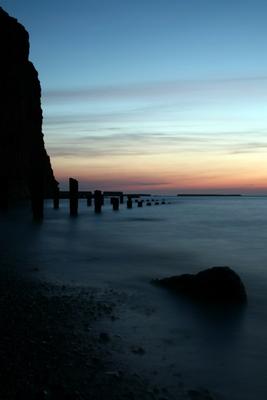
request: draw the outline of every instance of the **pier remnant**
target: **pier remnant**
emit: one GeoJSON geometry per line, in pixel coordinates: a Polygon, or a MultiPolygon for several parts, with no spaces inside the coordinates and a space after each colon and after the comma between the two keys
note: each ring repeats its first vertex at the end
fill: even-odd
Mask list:
{"type": "Polygon", "coordinates": [[[87,206],[90,207],[92,206],[92,196],[93,198],[92,193],[90,190],[86,195],[87,202],[87,206]]]}
{"type": "Polygon", "coordinates": [[[37,168],[35,169],[30,174],[29,185],[31,201],[31,205],[33,218],[36,221],[40,221],[43,219],[44,201],[44,182],[42,178],[42,168],[37,168]]]}
{"type": "Polygon", "coordinates": [[[1,186],[0,203],[0,211],[6,211],[8,208],[8,182],[7,178],[2,176],[3,177],[0,177],[1,182],[1,186]]]}
{"type": "Polygon", "coordinates": [[[59,187],[57,186],[55,186],[53,196],[53,205],[54,209],[59,209],[59,202],[60,194],[59,187]]]}
{"type": "Polygon", "coordinates": [[[143,202],[144,201],[140,200],[137,202],[138,208],[144,207],[143,206],[143,202]]]}
{"type": "Polygon", "coordinates": [[[69,179],[69,197],[70,215],[73,216],[77,216],[78,212],[78,182],[76,179],[70,178],[69,179]]]}
{"type": "Polygon", "coordinates": [[[111,201],[113,208],[114,211],[118,211],[119,209],[119,205],[120,203],[119,198],[115,197],[113,197],[112,196],[111,201]]]}
{"type": "Polygon", "coordinates": [[[95,190],[94,195],[94,199],[95,213],[101,213],[101,211],[103,203],[103,196],[101,191],[99,190],[95,190]]]}
{"type": "Polygon", "coordinates": [[[132,209],[132,200],[131,196],[128,196],[127,203],[127,209],[132,209]]]}

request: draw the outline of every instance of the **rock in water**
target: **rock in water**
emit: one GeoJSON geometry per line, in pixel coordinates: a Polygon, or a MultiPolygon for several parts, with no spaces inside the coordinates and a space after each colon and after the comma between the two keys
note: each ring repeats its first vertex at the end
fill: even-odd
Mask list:
{"type": "Polygon", "coordinates": [[[210,303],[243,304],[247,302],[247,297],[245,288],[240,278],[233,270],[228,267],[213,267],[202,271],[194,275],[192,274],[187,274],[165,278],[154,281],[156,283],[176,291],[178,293],[189,297],[196,300],[210,303]]]}
{"type": "Polygon", "coordinates": [[[37,185],[39,190],[43,191],[45,195],[51,194],[57,184],[54,177],[49,158],[45,149],[42,131],[41,89],[37,71],[29,60],[29,34],[16,19],[11,17],[0,7],[0,101],[1,105],[0,118],[0,186],[2,194],[6,189],[8,198],[19,199],[29,197],[32,193],[33,187],[37,185]]]}

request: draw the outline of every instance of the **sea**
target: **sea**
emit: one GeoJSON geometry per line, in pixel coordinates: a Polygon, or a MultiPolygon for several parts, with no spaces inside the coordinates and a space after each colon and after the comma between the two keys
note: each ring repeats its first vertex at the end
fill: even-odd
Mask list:
{"type": "Polygon", "coordinates": [[[142,209],[134,202],[132,209],[127,209],[125,204],[121,204],[119,211],[114,211],[107,198],[101,214],[95,214],[92,207],[87,207],[85,198],[79,200],[79,216],[69,217],[67,200],[61,200],[60,210],[54,210],[50,201],[45,203],[45,217],[42,223],[33,223],[28,210],[22,207],[0,216],[1,259],[4,264],[17,267],[22,271],[35,271],[39,279],[61,285],[87,286],[101,290],[112,290],[121,295],[122,301],[118,319],[110,322],[109,328],[114,336],[120,339],[121,351],[114,352],[114,357],[134,373],[142,374],[149,380],[167,385],[172,391],[175,387],[208,390],[216,399],[235,400],[267,399],[267,197],[215,197],[191,196],[181,197],[164,196],[165,204],[161,204],[164,197],[156,196],[159,205],[147,206],[145,197],[142,209]],[[248,304],[244,309],[223,313],[216,310],[209,311],[151,283],[152,279],[187,273],[195,273],[211,266],[228,266],[238,273],[245,285],[248,297],[248,304]]]}

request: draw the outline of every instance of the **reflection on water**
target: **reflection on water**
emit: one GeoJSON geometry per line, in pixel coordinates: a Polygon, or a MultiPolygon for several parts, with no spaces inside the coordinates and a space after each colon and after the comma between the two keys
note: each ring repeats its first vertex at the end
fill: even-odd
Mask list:
{"type": "Polygon", "coordinates": [[[81,201],[79,218],[69,218],[67,203],[63,203],[59,211],[55,211],[48,202],[43,225],[32,223],[29,212],[18,210],[13,212],[7,217],[1,216],[1,261],[10,265],[15,264],[26,272],[38,267],[40,271],[39,276],[47,280],[102,287],[112,287],[128,294],[127,306],[121,309],[121,318],[113,323],[112,329],[127,339],[129,343],[142,344],[146,351],[141,360],[134,354],[125,361],[133,368],[143,369],[143,374],[153,363],[159,374],[155,379],[173,384],[174,377],[182,374],[184,381],[199,386],[207,387],[224,395],[226,399],[248,400],[267,397],[267,383],[264,378],[264,373],[267,369],[267,333],[266,316],[267,256],[266,248],[267,226],[267,198],[195,198],[171,199],[172,204],[139,208],[127,210],[125,205],[115,214],[109,205],[105,206],[102,215],[97,215],[81,201]],[[229,265],[240,275],[246,286],[248,294],[248,307],[244,310],[233,310],[230,314],[218,313],[217,309],[205,309],[180,299],[172,293],[150,284],[151,279],[187,272],[192,273],[214,265],[229,265]]]}

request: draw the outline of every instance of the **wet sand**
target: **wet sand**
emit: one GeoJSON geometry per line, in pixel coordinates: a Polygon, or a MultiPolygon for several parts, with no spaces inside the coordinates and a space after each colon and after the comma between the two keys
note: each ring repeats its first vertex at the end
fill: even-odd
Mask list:
{"type": "MultiPolygon", "coordinates": [[[[111,332],[98,330],[102,320],[112,321],[118,319],[117,312],[123,294],[109,289],[104,290],[66,286],[56,286],[22,276],[9,266],[1,265],[0,276],[1,293],[0,298],[0,316],[1,320],[0,341],[0,399],[5,400],[12,400],[25,398],[29,400],[93,399],[145,399],[165,400],[170,399],[215,399],[207,392],[181,388],[175,393],[170,393],[167,387],[160,386],[146,380],[136,372],[131,374],[127,369],[127,365],[116,365],[112,356],[115,352],[126,351],[121,347],[123,341],[118,336],[114,347],[111,332]]],[[[144,348],[130,349],[141,357],[144,348]]]]}

